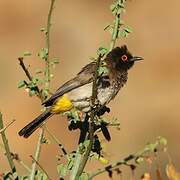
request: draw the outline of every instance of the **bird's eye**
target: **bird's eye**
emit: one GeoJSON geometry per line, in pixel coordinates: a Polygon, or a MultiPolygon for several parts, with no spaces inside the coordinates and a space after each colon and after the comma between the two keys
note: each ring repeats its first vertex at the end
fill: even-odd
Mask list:
{"type": "Polygon", "coordinates": [[[128,59],[127,55],[122,55],[121,58],[122,61],[127,61],[128,59]]]}

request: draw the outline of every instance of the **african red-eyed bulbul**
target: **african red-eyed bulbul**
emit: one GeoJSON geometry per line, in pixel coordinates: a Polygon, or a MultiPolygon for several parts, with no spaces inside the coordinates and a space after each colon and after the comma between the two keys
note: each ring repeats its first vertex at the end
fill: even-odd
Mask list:
{"type": "MultiPolygon", "coordinates": [[[[57,114],[68,111],[74,108],[83,112],[88,112],[91,110],[90,101],[92,94],[93,75],[95,70],[96,64],[95,62],[91,62],[84,67],[82,69],[75,77],[68,81],[64,84],[48,99],[42,104],[47,107],[46,111],[41,114],[31,122],[19,131],[19,135],[26,138],[30,136],[42,123],[52,115],[57,114]]],[[[127,81],[128,77],[128,70],[133,67],[135,61],[143,60],[143,58],[132,55],[128,50],[126,45],[114,48],[111,52],[110,51],[107,55],[105,59],[105,65],[107,68],[109,70],[98,77],[97,86],[97,98],[99,102],[102,107],[108,104],[112,100],[127,81]]]]}

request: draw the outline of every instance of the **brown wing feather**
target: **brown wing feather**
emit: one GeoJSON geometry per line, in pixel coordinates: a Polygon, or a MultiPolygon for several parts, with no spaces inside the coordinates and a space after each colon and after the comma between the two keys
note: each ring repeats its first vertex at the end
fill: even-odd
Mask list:
{"type": "Polygon", "coordinates": [[[76,88],[89,83],[92,82],[93,78],[93,74],[95,70],[95,62],[92,62],[90,63],[84,67],[82,69],[77,75],[76,77],[70,80],[64,84],[59,88],[57,90],[51,97],[44,102],[43,101],[43,106],[44,104],[47,108],[47,106],[51,106],[57,98],[70,91],[76,88]]]}

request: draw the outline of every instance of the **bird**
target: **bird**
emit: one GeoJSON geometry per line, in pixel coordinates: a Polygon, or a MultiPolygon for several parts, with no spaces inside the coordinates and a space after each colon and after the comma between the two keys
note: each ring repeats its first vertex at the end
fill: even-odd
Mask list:
{"type": "MultiPolygon", "coordinates": [[[[46,110],[37,117],[18,132],[19,135],[27,138],[37,129],[48,119],[52,116],[56,114],[60,114],[71,110],[74,108],[82,112],[87,113],[91,111],[91,102],[93,82],[93,76],[96,69],[96,62],[93,61],[82,68],[78,74],[73,78],[68,81],[58,88],[53,95],[43,102],[42,105],[46,107],[46,110]]],[[[107,72],[101,73],[103,74],[98,75],[97,82],[97,99],[101,107],[105,107],[117,94],[126,83],[128,78],[128,72],[133,66],[136,61],[144,60],[143,58],[138,56],[133,56],[129,51],[126,44],[119,47],[116,47],[109,52],[106,56],[104,60],[104,65],[107,69],[107,72]]]]}

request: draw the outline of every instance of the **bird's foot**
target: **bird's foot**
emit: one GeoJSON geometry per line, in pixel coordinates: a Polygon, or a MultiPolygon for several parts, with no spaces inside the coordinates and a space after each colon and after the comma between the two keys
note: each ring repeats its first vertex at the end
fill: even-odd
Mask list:
{"type": "Polygon", "coordinates": [[[109,108],[106,106],[102,106],[96,113],[96,115],[100,117],[101,116],[105,114],[106,112],[109,113],[110,112],[110,108],[109,108]]]}
{"type": "Polygon", "coordinates": [[[101,107],[101,104],[99,100],[97,99],[96,98],[94,103],[93,105],[91,101],[90,100],[90,105],[91,109],[95,109],[93,110],[98,109],[101,107]]]}

